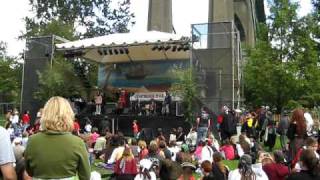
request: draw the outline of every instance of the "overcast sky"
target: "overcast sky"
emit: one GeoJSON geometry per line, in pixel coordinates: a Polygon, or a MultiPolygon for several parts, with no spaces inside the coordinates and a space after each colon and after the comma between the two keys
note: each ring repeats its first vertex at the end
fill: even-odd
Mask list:
{"type": "MultiPolygon", "coordinates": [[[[28,4],[29,0],[0,0],[0,20],[1,24],[0,33],[0,40],[4,41],[8,43],[8,55],[12,56],[16,56],[23,51],[26,42],[16,39],[24,31],[25,27],[22,18],[30,14],[30,5],[28,4]]],[[[190,25],[196,23],[203,23],[207,22],[208,8],[208,0],[172,0],[173,4],[172,3],[173,19],[173,24],[178,34],[190,35],[190,29],[190,25]]],[[[131,27],[131,31],[146,31],[147,25],[148,4],[148,0],[131,0],[132,4],[131,9],[135,16],[136,25],[133,27],[131,27]]],[[[310,12],[312,7],[310,1],[312,0],[298,0],[300,3],[299,15],[302,16],[310,12]]],[[[267,12],[268,14],[268,8],[266,8],[267,12]]]]}

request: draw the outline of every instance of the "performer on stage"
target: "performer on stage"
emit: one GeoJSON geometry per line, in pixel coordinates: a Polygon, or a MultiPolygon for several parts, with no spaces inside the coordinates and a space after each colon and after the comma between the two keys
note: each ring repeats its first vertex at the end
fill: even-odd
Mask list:
{"type": "Polygon", "coordinates": [[[94,114],[99,115],[101,114],[101,110],[102,100],[103,99],[102,96],[101,92],[99,90],[97,94],[95,97],[96,112],[96,113],[94,114]]]}
{"type": "Polygon", "coordinates": [[[170,113],[170,112],[171,96],[168,91],[165,91],[165,95],[166,94],[163,102],[162,113],[164,115],[169,115],[170,113]]]}

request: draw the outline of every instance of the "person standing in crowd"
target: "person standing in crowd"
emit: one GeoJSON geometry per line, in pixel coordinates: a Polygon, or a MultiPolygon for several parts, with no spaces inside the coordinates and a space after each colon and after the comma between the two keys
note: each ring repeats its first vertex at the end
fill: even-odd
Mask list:
{"type": "Polygon", "coordinates": [[[15,180],[17,179],[15,170],[14,168],[15,158],[12,146],[11,147],[10,137],[7,131],[7,130],[0,126],[0,173],[0,179],[9,180],[15,180]]]}
{"type": "Polygon", "coordinates": [[[249,138],[253,138],[254,136],[254,130],[255,126],[254,121],[254,115],[253,117],[252,113],[248,113],[246,116],[245,122],[243,124],[241,130],[241,132],[245,132],[246,134],[249,138]]]}
{"type": "Polygon", "coordinates": [[[269,151],[273,151],[272,150],[275,144],[277,135],[276,134],[276,122],[274,118],[268,118],[267,121],[268,121],[268,125],[266,130],[267,134],[266,133],[267,138],[265,142],[265,146],[269,147],[269,151]]]}
{"type": "Polygon", "coordinates": [[[227,106],[225,106],[221,109],[223,110],[221,123],[220,128],[220,133],[222,142],[223,141],[226,139],[230,139],[231,137],[237,133],[236,126],[237,128],[237,122],[235,120],[234,116],[231,112],[227,106]]]}
{"type": "Polygon", "coordinates": [[[302,166],[302,170],[299,172],[294,173],[290,175],[287,179],[288,180],[319,180],[320,178],[320,166],[319,159],[317,159],[315,153],[310,149],[306,149],[308,150],[303,150],[300,160],[302,166]]]}
{"type": "Polygon", "coordinates": [[[304,117],[304,113],[302,109],[295,109],[292,114],[291,122],[290,123],[287,134],[288,139],[290,140],[289,145],[289,160],[292,160],[295,156],[300,148],[302,147],[304,143],[304,139],[305,139],[307,135],[306,128],[306,123],[304,117]]]}
{"type": "Polygon", "coordinates": [[[282,150],[286,150],[287,139],[286,138],[287,131],[289,127],[289,122],[290,124],[289,119],[288,112],[286,111],[284,111],[277,128],[277,132],[280,136],[280,143],[282,150]]]}
{"type": "Polygon", "coordinates": [[[103,100],[102,94],[99,90],[96,95],[94,101],[95,99],[96,110],[95,114],[98,115],[102,114],[101,113],[102,100],[103,100]]]}
{"type": "Polygon", "coordinates": [[[30,118],[29,111],[25,111],[22,117],[22,120],[24,132],[30,125],[30,118]]]}
{"type": "Polygon", "coordinates": [[[245,154],[240,158],[238,168],[234,170],[229,173],[228,180],[237,180],[241,179],[250,180],[268,180],[268,178],[264,171],[259,169],[253,168],[252,165],[252,157],[248,155],[245,154]]]}
{"type": "Polygon", "coordinates": [[[71,134],[73,127],[74,114],[68,101],[61,97],[55,97],[49,98],[49,101],[45,104],[41,118],[41,125],[42,131],[30,137],[25,151],[26,171],[32,178],[47,179],[74,178],[78,176],[80,180],[86,180],[90,179],[90,169],[88,153],[83,140],[78,137],[71,134]]]}
{"type": "Polygon", "coordinates": [[[210,125],[210,118],[208,112],[207,113],[203,107],[201,110],[201,112],[200,116],[196,119],[197,127],[197,144],[201,141],[203,141],[204,142],[206,137],[208,136],[208,129],[210,125]]]}
{"type": "Polygon", "coordinates": [[[257,140],[258,141],[262,142],[263,140],[264,135],[266,126],[265,128],[264,126],[266,119],[266,109],[263,105],[258,112],[258,116],[257,118],[258,122],[256,130],[256,134],[257,140]]]}

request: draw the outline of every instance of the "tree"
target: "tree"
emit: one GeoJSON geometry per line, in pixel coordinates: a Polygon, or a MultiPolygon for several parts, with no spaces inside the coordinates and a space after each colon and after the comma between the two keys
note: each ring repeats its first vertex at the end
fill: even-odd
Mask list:
{"type": "Polygon", "coordinates": [[[84,29],[83,32],[79,32],[79,37],[90,37],[104,35],[117,32],[126,32],[129,30],[127,28],[130,23],[135,23],[130,20],[135,16],[130,12],[130,0],[118,0],[115,4],[115,1],[109,0],[37,0],[29,0],[32,7],[32,9],[35,13],[35,17],[26,17],[25,20],[27,27],[26,36],[34,35],[34,29],[40,29],[53,21],[60,21],[63,23],[70,24],[76,27],[80,27],[84,29]]]}
{"type": "Polygon", "coordinates": [[[15,58],[6,56],[6,52],[7,46],[5,42],[1,41],[0,42],[0,102],[19,102],[20,93],[21,85],[21,75],[22,65],[15,58]]]}
{"type": "Polygon", "coordinates": [[[278,111],[289,104],[292,106],[299,102],[306,105],[314,104],[318,96],[318,92],[320,87],[319,79],[320,75],[319,60],[316,41],[312,34],[315,27],[314,20],[310,15],[300,18],[297,15],[298,4],[294,3],[289,0],[277,0],[269,1],[271,14],[268,18],[268,22],[266,28],[259,28],[263,32],[258,32],[258,41],[256,47],[248,50],[248,61],[245,68],[245,92],[247,103],[258,105],[267,104],[276,107],[278,111]],[[267,32],[268,36],[265,36],[267,32]]]}
{"type": "Polygon", "coordinates": [[[197,99],[198,95],[197,86],[195,75],[195,73],[192,68],[184,69],[177,68],[173,70],[173,77],[176,77],[176,81],[177,82],[172,85],[171,90],[174,94],[182,98],[182,102],[184,107],[184,115],[186,118],[187,122],[191,123],[192,124],[195,118],[196,106],[197,99]]]}
{"type": "MultiPolygon", "coordinates": [[[[33,11],[35,12],[35,16],[25,18],[26,28],[26,33],[19,38],[26,38],[34,36],[50,35],[53,34],[72,40],[81,38],[98,36],[118,32],[128,32],[128,26],[132,21],[133,15],[130,11],[130,0],[120,0],[116,2],[111,0],[67,0],[69,1],[61,0],[29,0],[33,11]],[[81,31],[77,31],[80,27],[81,31]]],[[[98,65],[79,58],[69,59],[73,67],[73,72],[79,77],[80,83],[86,90],[87,94],[88,95],[91,88],[97,84],[98,65]]],[[[57,73],[69,72],[70,69],[63,70],[53,70],[57,73]]],[[[66,78],[66,76],[60,76],[66,78]]]]}
{"type": "Polygon", "coordinates": [[[61,57],[57,57],[54,62],[52,68],[49,64],[43,72],[38,72],[39,76],[39,89],[34,95],[37,99],[43,102],[47,101],[50,97],[55,96],[60,96],[68,98],[75,96],[79,96],[86,97],[85,90],[78,76],[74,72],[72,64],[61,57]]]}

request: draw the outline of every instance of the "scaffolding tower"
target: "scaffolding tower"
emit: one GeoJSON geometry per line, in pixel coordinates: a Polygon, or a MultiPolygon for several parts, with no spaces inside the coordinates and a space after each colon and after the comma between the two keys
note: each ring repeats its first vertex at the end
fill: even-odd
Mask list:
{"type": "Polygon", "coordinates": [[[231,109],[240,108],[242,100],[242,71],[243,63],[241,49],[240,33],[236,27],[234,22],[217,22],[213,23],[192,24],[192,36],[191,40],[192,45],[190,59],[190,64],[195,70],[197,75],[198,87],[200,94],[200,98],[204,105],[217,112],[219,112],[222,106],[226,105],[231,109]]]}

